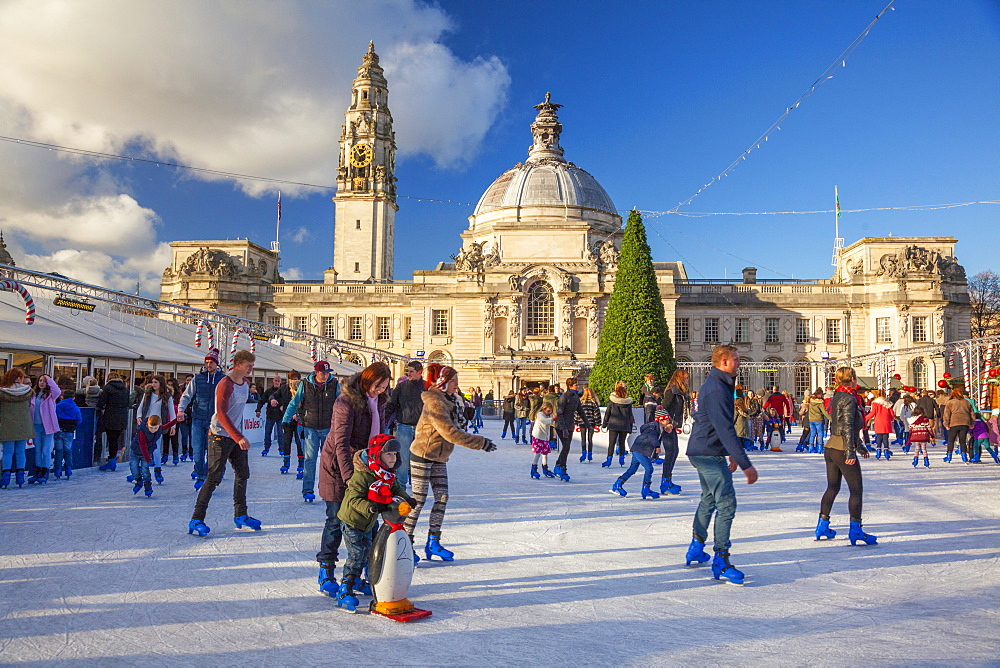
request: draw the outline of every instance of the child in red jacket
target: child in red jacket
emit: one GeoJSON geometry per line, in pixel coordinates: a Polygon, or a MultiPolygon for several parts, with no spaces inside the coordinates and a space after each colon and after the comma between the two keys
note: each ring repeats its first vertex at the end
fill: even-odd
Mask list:
{"type": "Polygon", "coordinates": [[[916,447],[912,464],[916,469],[920,455],[923,455],[924,466],[930,468],[929,459],[927,449],[928,445],[933,439],[933,432],[930,422],[924,413],[923,409],[919,408],[914,408],[911,418],[910,429],[907,433],[907,445],[915,445],[916,447]]]}

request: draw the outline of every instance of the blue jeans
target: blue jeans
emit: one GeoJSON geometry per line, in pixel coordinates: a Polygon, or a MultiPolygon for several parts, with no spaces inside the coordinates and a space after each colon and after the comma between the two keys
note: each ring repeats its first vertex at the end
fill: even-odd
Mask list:
{"type": "Polygon", "coordinates": [[[527,430],[528,419],[525,417],[516,418],[515,424],[514,439],[524,443],[528,443],[526,428],[527,430]]]}
{"type": "Polygon", "coordinates": [[[824,422],[810,422],[811,440],[812,445],[823,445],[825,444],[823,428],[824,428],[824,422]]]}
{"type": "Polygon", "coordinates": [[[26,463],[26,457],[25,453],[27,440],[19,440],[17,441],[4,441],[2,444],[3,449],[2,460],[2,470],[6,471],[13,470],[24,470],[26,463]]]}
{"type": "Polygon", "coordinates": [[[43,424],[34,424],[35,435],[34,439],[35,453],[35,464],[36,468],[51,468],[52,460],[52,450],[54,442],[54,434],[46,434],[43,424]]]}
{"type": "Polygon", "coordinates": [[[647,485],[651,483],[653,471],[653,464],[649,457],[637,452],[632,452],[632,459],[629,467],[621,477],[623,481],[628,480],[638,469],[640,465],[644,468],[643,480],[643,484],[647,485]]]}
{"type": "Polygon", "coordinates": [[[347,546],[348,556],[343,572],[345,578],[352,576],[359,581],[363,570],[367,565],[372,545],[372,532],[359,530],[346,524],[342,524],[343,535],[347,546]]]}
{"type": "MultiPolygon", "coordinates": [[[[150,472],[150,464],[144,460],[141,454],[131,453],[129,462],[131,473],[136,483],[147,482],[151,484],[152,480],[150,472]]],[[[155,460],[155,450],[149,454],[155,460]]]]}
{"type": "Polygon", "coordinates": [[[332,566],[336,564],[343,534],[341,521],[337,517],[341,503],[326,501],[326,520],[321,538],[321,548],[316,557],[318,563],[332,566]]]}
{"type": "Polygon", "coordinates": [[[61,431],[54,434],[53,459],[52,470],[61,471],[65,467],[70,467],[72,470],[72,447],[75,435],[75,432],[65,432],[61,431]]]}
{"type": "Polygon", "coordinates": [[[272,432],[276,441],[280,443],[282,437],[281,424],[281,420],[272,420],[269,418],[265,418],[264,445],[264,449],[269,450],[272,443],[272,432]]]}
{"type": "Polygon", "coordinates": [[[313,493],[315,481],[317,459],[320,450],[330,429],[320,429],[304,428],[304,441],[303,445],[304,467],[302,493],[313,493]]]}
{"type": "Polygon", "coordinates": [[[396,471],[397,481],[405,487],[408,484],[410,476],[409,470],[410,466],[410,447],[415,437],[415,425],[397,424],[396,431],[396,437],[400,444],[400,462],[396,471]]]}
{"type": "Polygon", "coordinates": [[[192,455],[194,462],[194,470],[197,480],[205,481],[207,476],[207,459],[208,431],[210,424],[209,420],[192,419],[191,434],[191,439],[192,455]]]}
{"type": "Polygon", "coordinates": [[[731,547],[730,537],[731,525],[736,513],[737,504],[735,490],[733,486],[732,475],[728,468],[727,459],[721,456],[689,456],[689,459],[698,472],[702,493],[701,499],[694,518],[693,527],[693,534],[704,541],[708,535],[708,528],[714,513],[715,517],[714,536],[714,550],[727,550],[731,547]]]}
{"type": "Polygon", "coordinates": [[[182,455],[187,454],[191,449],[191,436],[192,430],[190,421],[180,422],[177,426],[179,435],[180,453],[182,455]]]}
{"type": "Polygon", "coordinates": [[[474,426],[482,428],[484,425],[482,417],[482,406],[475,407],[474,422],[474,426]]]}

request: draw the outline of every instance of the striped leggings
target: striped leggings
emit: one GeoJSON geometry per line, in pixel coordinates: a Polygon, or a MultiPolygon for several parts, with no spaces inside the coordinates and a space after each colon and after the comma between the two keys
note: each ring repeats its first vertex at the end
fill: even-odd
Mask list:
{"type": "Polygon", "coordinates": [[[448,499],[448,479],[446,463],[429,460],[413,455],[410,462],[411,474],[412,495],[416,502],[404,523],[405,528],[411,539],[421,511],[427,498],[428,486],[432,489],[434,497],[434,503],[431,510],[429,522],[429,535],[440,537],[442,525],[448,499]]]}

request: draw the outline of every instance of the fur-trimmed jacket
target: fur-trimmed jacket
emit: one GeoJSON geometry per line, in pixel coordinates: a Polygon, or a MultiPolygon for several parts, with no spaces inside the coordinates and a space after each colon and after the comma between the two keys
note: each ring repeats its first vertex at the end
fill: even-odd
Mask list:
{"type": "Polygon", "coordinates": [[[415,432],[415,436],[410,448],[412,454],[427,460],[446,463],[457,445],[476,450],[481,450],[487,442],[486,437],[467,433],[458,427],[453,415],[454,404],[441,389],[433,386],[422,392],[423,408],[415,432]]]}
{"type": "MultiPolygon", "coordinates": [[[[325,501],[342,502],[347,484],[354,472],[353,458],[355,453],[367,448],[372,424],[372,416],[365,393],[360,388],[360,372],[351,377],[341,385],[341,393],[334,402],[330,430],[325,440],[320,454],[319,493],[325,501]]],[[[385,406],[389,398],[383,393],[378,396],[378,417],[381,433],[385,431],[385,406]]]]}

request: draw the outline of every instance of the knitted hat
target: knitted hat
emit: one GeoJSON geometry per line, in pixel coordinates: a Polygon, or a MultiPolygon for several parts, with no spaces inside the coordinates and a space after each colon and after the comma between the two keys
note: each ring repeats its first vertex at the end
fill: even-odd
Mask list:
{"type": "Polygon", "coordinates": [[[220,364],[220,354],[218,348],[210,348],[204,359],[205,363],[211,361],[218,365],[220,364]]]}
{"type": "Polygon", "coordinates": [[[434,385],[443,390],[447,387],[448,382],[457,375],[457,371],[452,367],[435,363],[431,363],[427,368],[427,387],[434,385]]]}
{"type": "Polygon", "coordinates": [[[314,371],[318,373],[329,373],[331,370],[330,364],[324,360],[319,360],[314,365],[314,371]]]}
{"type": "MultiPolygon", "coordinates": [[[[400,443],[396,438],[390,435],[382,434],[378,434],[371,439],[367,450],[369,461],[377,461],[383,452],[392,453],[400,453],[400,443]]],[[[399,462],[397,461],[397,467],[399,462]]]]}
{"type": "Polygon", "coordinates": [[[655,420],[670,419],[670,414],[662,405],[658,405],[655,410],[654,417],[655,420]]]}

